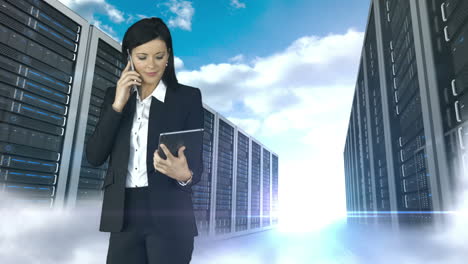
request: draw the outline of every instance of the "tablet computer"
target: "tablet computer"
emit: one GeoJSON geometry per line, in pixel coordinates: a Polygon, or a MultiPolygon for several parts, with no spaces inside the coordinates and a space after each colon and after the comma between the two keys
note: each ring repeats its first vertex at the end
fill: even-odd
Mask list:
{"type": "MultiPolygon", "coordinates": [[[[159,137],[159,144],[164,144],[175,157],[178,157],[178,149],[183,146],[187,147],[184,152],[184,153],[187,158],[192,155],[199,155],[202,150],[204,128],[199,128],[201,129],[196,129],[161,133],[159,137]]],[[[166,159],[166,156],[158,144],[158,153],[161,158],[166,159]]]]}

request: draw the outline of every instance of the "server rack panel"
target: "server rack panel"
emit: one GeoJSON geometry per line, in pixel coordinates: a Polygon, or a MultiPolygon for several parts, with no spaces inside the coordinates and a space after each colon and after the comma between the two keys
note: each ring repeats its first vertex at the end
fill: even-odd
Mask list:
{"type": "Polygon", "coordinates": [[[197,223],[198,230],[201,235],[208,235],[210,228],[210,219],[212,199],[212,193],[211,189],[213,188],[213,172],[214,146],[215,122],[216,114],[206,106],[204,106],[204,125],[203,148],[203,170],[200,182],[192,187],[193,192],[192,199],[194,206],[195,216],[197,223]]]}
{"type": "Polygon", "coordinates": [[[87,143],[89,136],[93,134],[101,113],[103,105],[103,96],[108,88],[115,85],[125,65],[121,60],[120,44],[96,27],[91,26],[88,44],[87,61],[87,66],[84,77],[83,94],[81,103],[79,124],[77,130],[77,136],[74,143],[75,149],[73,160],[73,169],[71,172],[71,178],[67,204],[71,207],[84,205],[102,201],[102,191],[104,178],[108,167],[108,161],[97,168],[87,162],[87,160],[84,149],[87,143]]]}
{"type": "MultiPolygon", "coordinates": [[[[422,38],[426,45],[425,55],[428,59],[427,74],[429,82],[428,92],[434,106],[434,129],[439,136],[444,138],[443,147],[436,146],[440,158],[439,165],[441,172],[437,183],[441,193],[443,204],[440,204],[444,210],[453,210],[461,190],[459,182],[467,175],[467,169],[465,143],[467,121],[466,112],[464,108],[467,99],[466,92],[466,82],[468,67],[468,45],[466,39],[468,35],[468,1],[438,0],[432,0],[427,3],[420,3],[421,8],[419,12],[422,22],[421,29],[424,34],[422,38]]],[[[428,182],[432,184],[433,180],[428,182]]]]}
{"type": "MultiPolygon", "coordinates": [[[[374,209],[378,211],[390,211],[389,203],[386,158],[386,151],[384,138],[386,133],[384,129],[383,121],[382,98],[380,82],[379,59],[377,48],[376,23],[372,6],[370,13],[363,54],[365,63],[364,78],[366,84],[369,101],[369,121],[371,138],[370,139],[370,148],[372,152],[370,164],[372,172],[372,184],[373,196],[375,200],[374,209]]],[[[381,216],[375,219],[380,223],[388,223],[392,220],[388,217],[381,216]]],[[[394,76],[398,72],[392,69],[394,76]]]]}
{"type": "Polygon", "coordinates": [[[61,206],[64,199],[68,175],[69,158],[71,151],[69,145],[74,135],[75,113],[69,109],[77,108],[81,79],[74,79],[82,73],[83,57],[77,55],[85,53],[88,23],[62,5],[54,2],[54,6],[50,6],[50,1],[0,0],[0,103],[1,135],[0,139],[1,153],[3,160],[0,166],[0,181],[3,182],[4,192],[14,195],[17,199],[50,206],[61,206]]]}
{"type": "Polygon", "coordinates": [[[272,214],[271,212],[272,218],[272,224],[277,226],[278,222],[279,205],[278,203],[279,201],[278,196],[279,177],[278,179],[279,172],[278,161],[278,157],[277,155],[272,153],[272,214]]]}
{"type": "MultiPolygon", "coordinates": [[[[430,128],[424,127],[419,82],[419,70],[416,63],[414,21],[415,17],[411,14],[411,6],[409,1],[399,1],[390,8],[381,9],[381,17],[386,18],[393,12],[396,19],[387,19],[380,21],[382,28],[383,44],[390,48],[384,53],[386,80],[387,78],[387,93],[395,96],[387,102],[393,113],[390,118],[390,124],[392,128],[393,156],[395,176],[394,177],[398,211],[417,211],[417,214],[402,214],[398,216],[400,224],[419,224],[428,221],[423,212],[432,211],[431,204],[422,201],[431,201],[431,187],[421,182],[416,183],[417,189],[407,188],[409,183],[423,180],[423,178],[414,176],[418,173],[430,175],[428,171],[425,135],[430,128]],[[427,206],[419,206],[420,202],[429,205],[427,206]],[[425,192],[427,195],[420,194],[425,192]]],[[[382,7],[388,1],[380,1],[382,7]]],[[[428,179],[424,178],[424,183],[428,179]]]]}
{"type": "Polygon", "coordinates": [[[270,170],[271,162],[271,153],[263,147],[262,152],[263,159],[262,166],[263,164],[262,177],[262,227],[269,226],[271,221],[270,222],[271,198],[271,168],[270,170]]]}
{"type": "Polygon", "coordinates": [[[261,145],[252,139],[251,140],[252,151],[251,175],[251,202],[250,221],[250,225],[252,229],[260,227],[260,217],[261,213],[260,209],[261,201],[261,145]]]}
{"type": "Polygon", "coordinates": [[[230,124],[230,122],[221,117],[219,118],[218,135],[217,172],[215,221],[215,233],[217,234],[230,233],[232,224],[232,196],[234,160],[234,126],[230,124]]]}
{"type": "MultiPolygon", "coordinates": [[[[364,201],[364,206],[363,210],[368,211],[373,210],[374,206],[374,192],[372,188],[370,150],[371,146],[370,137],[371,132],[368,124],[371,122],[368,117],[368,109],[370,106],[368,102],[367,95],[367,90],[364,81],[364,68],[362,62],[358,79],[358,94],[359,92],[358,103],[359,107],[358,112],[360,140],[359,144],[360,164],[361,169],[363,173],[362,177],[362,187],[364,191],[363,195],[364,201]]],[[[370,70],[372,70],[370,66],[370,70]]]]}
{"type": "Polygon", "coordinates": [[[237,131],[237,155],[236,192],[236,196],[235,232],[240,231],[247,230],[248,226],[248,196],[249,162],[249,137],[240,131],[237,131]]]}

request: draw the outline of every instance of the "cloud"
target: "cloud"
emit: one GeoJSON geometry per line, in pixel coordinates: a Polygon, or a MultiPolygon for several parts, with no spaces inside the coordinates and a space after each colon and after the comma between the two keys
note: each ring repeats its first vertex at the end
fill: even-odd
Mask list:
{"type": "Polygon", "coordinates": [[[180,28],[184,30],[191,31],[192,23],[192,18],[196,10],[192,7],[192,3],[188,1],[176,0],[171,0],[166,4],[169,8],[170,12],[176,15],[176,17],[171,17],[168,22],[168,26],[175,28],[180,28]]]}
{"type": "MultiPolygon", "coordinates": [[[[2,223],[0,227],[0,263],[9,264],[20,263],[75,264],[84,263],[95,264],[104,263],[107,251],[107,242],[109,234],[98,231],[100,208],[99,203],[71,211],[46,208],[22,204],[11,199],[0,205],[0,216],[2,223]]],[[[3,193],[0,200],[4,201],[8,198],[3,193]]]]}
{"type": "Polygon", "coordinates": [[[102,22],[98,20],[94,20],[93,23],[93,25],[97,27],[106,33],[110,36],[117,41],[120,41],[118,36],[117,35],[117,34],[112,27],[104,24],[102,24],[102,22]]]}
{"type": "Polygon", "coordinates": [[[231,4],[230,2],[231,6],[233,6],[233,7],[238,9],[241,8],[246,8],[246,4],[244,3],[242,3],[238,0],[231,0],[231,4]]]}
{"type": "Polygon", "coordinates": [[[174,65],[176,70],[178,71],[182,69],[183,69],[184,65],[184,62],[178,57],[174,56],[174,65]]]}
{"type": "Polygon", "coordinates": [[[238,63],[244,62],[245,57],[244,56],[243,54],[238,54],[240,55],[237,55],[229,59],[229,62],[238,63]]]}
{"type": "Polygon", "coordinates": [[[120,11],[114,6],[108,3],[104,0],[58,0],[74,11],[81,15],[82,17],[91,22],[94,21],[94,14],[105,14],[112,22],[117,23],[121,23],[125,21],[124,12],[120,11]]]}
{"type": "Polygon", "coordinates": [[[96,17],[97,14],[103,14],[109,19],[113,22],[118,24],[124,22],[128,23],[134,20],[134,16],[128,15],[126,19],[124,12],[119,10],[114,6],[108,3],[104,0],[58,0],[87,20],[89,23],[94,25],[106,33],[110,36],[117,41],[120,41],[115,31],[111,26],[103,24],[101,20],[96,17]]]}
{"type": "Polygon", "coordinates": [[[300,102],[310,107],[310,101],[302,98],[303,94],[298,94],[297,88],[301,88],[306,91],[313,89],[319,89],[326,92],[326,87],[337,86],[353,89],[362,45],[363,33],[350,29],[344,34],[330,34],[324,37],[310,36],[299,38],[284,50],[266,57],[258,57],[247,63],[240,63],[246,59],[243,55],[238,55],[230,59],[231,63],[209,64],[192,71],[182,71],[178,73],[179,79],[183,82],[199,87],[203,89],[206,102],[226,116],[237,109],[231,109],[240,102],[257,118],[265,118],[269,115],[290,107],[297,107],[300,102]],[[345,49],[341,43],[347,43],[345,49]]]}
{"type": "Polygon", "coordinates": [[[232,117],[227,117],[227,119],[243,129],[247,133],[251,135],[256,134],[259,130],[261,126],[261,122],[259,120],[253,119],[248,119],[242,118],[244,119],[232,117]]]}

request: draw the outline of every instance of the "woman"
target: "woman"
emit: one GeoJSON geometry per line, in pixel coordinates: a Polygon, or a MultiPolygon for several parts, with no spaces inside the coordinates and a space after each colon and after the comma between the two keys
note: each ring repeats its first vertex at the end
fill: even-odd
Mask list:
{"type": "Polygon", "coordinates": [[[175,74],[172,40],[169,30],[160,18],[145,18],[129,27],[123,38],[122,51],[126,62],[128,49],[136,70],[132,70],[128,61],[115,87],[109,88],[106,93],[99,121],[93,134],[87,141],[86,152],[89,163],[97,167],[105,162],[110,154],[109,168],[104,180],[104,194],[100,226],[100,231],[111,232],[107,257],[107,263],[155,263],[189,263],[192,255],[194,236],[198,235],[191,197],[191,186],[200,180],[202,169],[202,153],[188,153],[192,151],[181,146],[176,157],[171,154],[164,145],[160,146],[168,158],[163,160],[157,153],[159,134],[164,132],[203,128],[203,112],[200,89],[179,84],[175,74]]]}

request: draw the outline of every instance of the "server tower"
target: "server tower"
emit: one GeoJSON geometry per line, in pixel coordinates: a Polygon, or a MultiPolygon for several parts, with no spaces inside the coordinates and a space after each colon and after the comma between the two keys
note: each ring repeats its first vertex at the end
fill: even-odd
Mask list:
{"type": "Polygon", "coordinates": [[[278,156],[277,154],[272,152],[272,167],[271,171],[272,179],[272,187],[271,194],[272,192],[271,198],[272,196],[271,216],[272,220],[271,224],[275,226],[278,225],[279,201],[278,197],[279,183],[279,177],[278,179],[279,171],[278,160],[278,156]]]}
{"type": "Polygon", "coordinates": [[[438,190],[434,195],[440,202],[436,205],[438,210],[454,210],[459,209],[464,186],[468,173],[466,145],[467,140],[468,116],[465,108],[468,98],[466,91],[468,84],[468,2],[457,0],[433,0],[429,1],[417,2],[412,5],[415,14],[419,17],[418,24],[421,37],[417,41],[426,48],[419,50],[419,54],[424,60],[418,60],[418,65],[426,65],[426,70],[420,80],[427,88],[426,95],[428,102],[428,109],[432,115],[434,131],[429,139],[440,144],[434,144],[434,151],[437,155],[437,170],[440,176],[435,183],[431,180],[430,184],[437,184],[438,190]]]}
{"type": "Polygon", "coordinates": [[[65,198],[71,152],[70,146],[73,139],[77,114],[75,110],[78,106],[89,24],[84,20],[61,4],[54,1],[22,0],[0,0],[0,153],[1,157],[0,170],[0,187],[10,198],[44,205],[48,207],[62,207],[65,198]]]}
{"type": "Polygon", "coordinates": [[[237,139],[236,162],[236,176],[235,191],[236,195],[235,220],[235,232],[243,231],[248,229],[248,223],[249,193],[249,152],[250,144],[248,135],[237,128],[236,135],[237,139]]]}
{"type": "Polygon", "coordinates": [[[256,228],[260,228],[261,206],[261,145],[257,142],[252,139],[251,142],[251,199],[250,222],[250,228],[252,229],[256,228]]]}
{"type": "Polygon", "coordinates": [[[217,149],[217,162],[216,166],[217,172],[216,176],[215,207],[215,223],[214,221],[215,234],[231,233],[232,217],[233,182],[234,170],[234,125],[226,119],[222,117],[218,118],[217,149]]]}
{"type": "MultiPolygon", "coordinates": [[[[377,221],[400,226],[443,223],[442,215],[433,212],[453,209],[462,190],[457,189],[466,172],[465,136],[466,132],[465,95],[468,45],[465,37],[468,33],[468,2],[453,0],[411,0],[405,1],[373,0],[371,5],[358,78],[356,96],[353,105],[344,154],[345,158],[345,173],[348,211],[367,215],[380,212],[377,221]],[[356,168],[356,156],[367,156],[367,151],[370,155],[370,189],[367,183],[367,172],[356,168]],[[368,197],[375,197],[375,206],[369,206],[368,197]],[[388,217],[382,217],[386,211],[395,212],[388,217]],[[367,108],[367,115],[361,114],[363,108],[367,108]],[[369,146],[367,150],[360,147],[369,146]]],[[[349,218],[351,222],[366,222],[349,218]]]]}
{"type": "Polygon", "coordinates": [[[203,171],[200,182],[192,187],[193,193],[192,199],[194,206],[195,216],[197,223],[199,234],[206,236],[210,234],[210,228],[213,222],[212,217],[214,209],[214,205],[212,197],[214,196],[213,192],[214,188],[213,181],[215,174],[213,163],[214,163],[216,153],[215,152],[216,149],[215,134],[217,130],[215,123],[217,115],[216,112],[206,105],[204,105],[204,127],[203,150],[203,171]]]}
{"type": "Polygon", "coordinates": [[[262,219],[261,223],[262,227],[270,225],[271,197],[271,157],[271,153],[266,149],[262,147],[262,169],[263,167],[262,174],[262,219]]]}
{"type": "Polygon", "coordinates": [[[103,165],[96,167],[88,163],[84,149],[87,143],[88,139],[93,133],[99,119],[104,98],[107,89],[115,85],[118,80],[125,65],[121,62],[121,48],[119,43],[97,28],[91,25],[87,51],[86,66],[80,112],[74,146],[73,166],[70,172],[71,176],[67,204],[72,207],[76,204],[85,204],[102,200],[102,194],[103,182],[108,166],[108,160],[103,165]]]}

